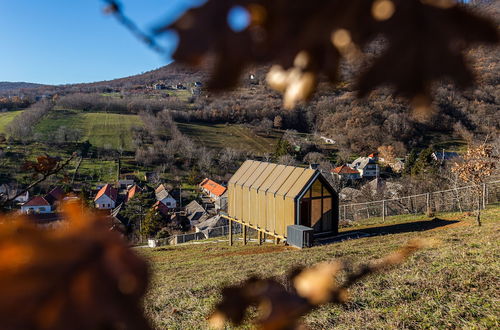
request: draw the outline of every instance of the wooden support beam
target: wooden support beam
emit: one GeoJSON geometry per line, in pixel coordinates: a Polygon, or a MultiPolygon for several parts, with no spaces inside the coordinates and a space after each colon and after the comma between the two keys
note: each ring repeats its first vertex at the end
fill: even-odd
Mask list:
{"type": "Polygon", "coordinates": [[[263,234],[259,229],[258,234],[258,244],[261,245],[262,245],[262,238],[263,234]]]}
{"type": "Polygon", "coordinates": [[[242,229],[243,237],[243,244],[246,245],[247,243],[247,226],[243,225],[243,231],[242,229]]]}
{"type": "Polygon", "coordinates": [[[268,235],[272,237],[278,238],[281,240],[285,240],[285,237],[269,231],[262,229],[255,225],[253,225],[237,219],[235,218],[229,217],[229,216],[225,214],[221,214],[222,217],[235,222],[256,230],[268,235]]]}
{"type": "Polygon", "coordinates": [[[233,245],[232,230],[232,221],[233,220],[229,219],[229,245],[231,246],[233,245]]]}

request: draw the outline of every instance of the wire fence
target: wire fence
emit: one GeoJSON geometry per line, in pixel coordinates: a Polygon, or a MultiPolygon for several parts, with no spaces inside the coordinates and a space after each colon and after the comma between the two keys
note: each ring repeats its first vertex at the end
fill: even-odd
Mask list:
{"type": "Polygon", "coordinates": [[[495,203],[500,201],[500,180],[477,185],[465,186],[446,190],[395,198],[361,203],[341,204],[339,208],[339,215],[341,223],[346,224],[355,221],[371,218],[380,218],[384,221],[386,217],[409,214],[418,214],[448,212],[458,211],[462,212],[476,210],[479,206],[484,209],[487,204],[495,203]]]}

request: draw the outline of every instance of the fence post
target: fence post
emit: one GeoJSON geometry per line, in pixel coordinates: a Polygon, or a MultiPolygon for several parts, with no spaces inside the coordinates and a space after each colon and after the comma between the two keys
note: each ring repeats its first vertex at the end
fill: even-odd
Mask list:
{"type": "Polygon", "coordinates": [[[487,204],[487,199],[486,194],[487,192],[486,183],[483,183],[482,192],[482,197],[483,209],[485,209],[487,204]]]}
{"type": "Polygon", "coordinates": [[[386,203],[384,199],[382,202],[382,219],[384,223],[385,221],[386,213],[385,211],[386,207],[386,203]]]}
{"type": "Polygon", "coordinates": [[[232,232],[232,220],[229,220],[229,245],[231,246],[233,245],[232,232]]]}
{"type": "Polygon", "coordinates": [[[427,214],[430,214],[431,213],[430,204],[430,193],[427,193],[426,196],[426,210],[427,214]]]}

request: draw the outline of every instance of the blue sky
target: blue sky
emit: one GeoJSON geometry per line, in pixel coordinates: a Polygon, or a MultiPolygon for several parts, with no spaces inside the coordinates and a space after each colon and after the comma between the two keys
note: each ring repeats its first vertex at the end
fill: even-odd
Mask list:
{"type": "MultiPolygon", "coordinates": [[[[50,84],[60,84],[108,80],[136,74],[157,68],[170,62],[169,58],[155,53],[142,44],[113,18],[102,13],[104,3],[100,0],[0,0],[0,41],[2,45],[0,53],[0,81],[23,81],[50,84]]],[[[201,0],[122,0],[121,3],[127,16],[133,19],[143,30],[150,31],[163,22],[172,21],[188,7],[201,3],[201,0]]],[[[171,50],[175,47],[175,38],[162,38],[159,42],[171,50]]]]}

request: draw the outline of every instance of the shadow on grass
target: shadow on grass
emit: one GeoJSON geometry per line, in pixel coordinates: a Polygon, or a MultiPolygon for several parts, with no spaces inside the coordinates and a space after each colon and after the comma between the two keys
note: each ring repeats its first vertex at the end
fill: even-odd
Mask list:
{"type": "Polygon", "coordinates": [[[426,220],[404,223],[366,228],[360,229],[355,229],[339,233],[337,236],[317,240],[319,244],[328,244],[341,241],[366,237],[371,236],[394,234],[423,231],[431,230],[460,222],[456,220],[447,220],[436,218],[430,220],[426,220]]]}

